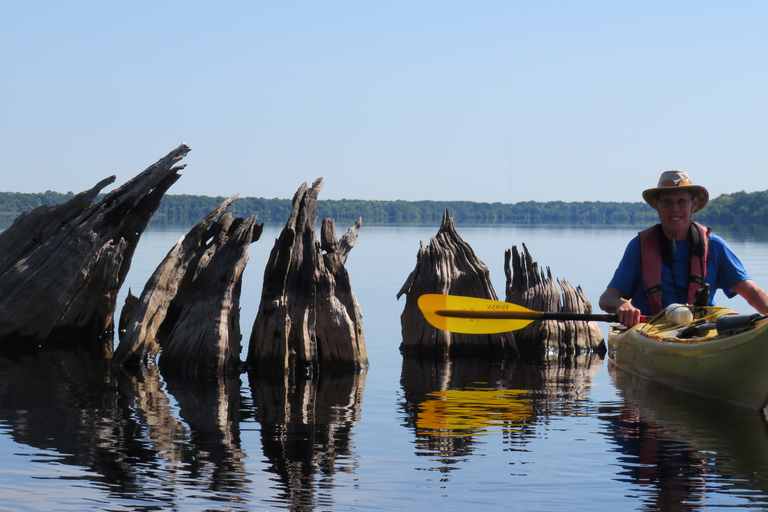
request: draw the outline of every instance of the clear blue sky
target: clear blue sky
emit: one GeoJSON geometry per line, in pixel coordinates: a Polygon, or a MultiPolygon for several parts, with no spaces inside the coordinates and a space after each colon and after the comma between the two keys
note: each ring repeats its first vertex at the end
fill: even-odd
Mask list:
{"type": "Polygon", "coordinates": [[[641,201],[640,190],[654,186],[662,170],[683,169],[713,194],[768,189],[768,1],[481,1],[141,1],[4,1],[0,21],[0,191],[81,191],[113,173],[121,184],[183,142],[192,146],[183,177],[168,193],[290,198],[301,183],[323,176],[326,184],[320,198],[469,200],[491,202],[620,200],[641,201]]]}

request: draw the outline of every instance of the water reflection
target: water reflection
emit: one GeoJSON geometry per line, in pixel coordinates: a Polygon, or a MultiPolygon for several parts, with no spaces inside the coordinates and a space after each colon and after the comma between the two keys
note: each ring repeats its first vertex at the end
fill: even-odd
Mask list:
{"type": "Polygon", "coordinates": [[[768,433],[764,416],[752,410],[704,397],[682,393],[634,376],[609,363],[610,376],[621,393],[624,403],[601,409],[601,419],[608,423],[606,431],[620,456],[621,469],[616,479],[634,487],[647,507],[652,510],[689,510],[701,507],[716,493],[750,496],[745,505],[763,508],[768,504],[768,433]]]}
{"type": "Polygon", "coordinates": [[[42,352],[35,354],[0,358],[0,419],[7,427],[14,442],[41,449],[61,453],[61,463],[91,467],[108,481],[120,477],[126,470],[117,460],[101,457],[101,452],[114,450],[118,437],[127,434],[125,429],[113,430],[110,426],[121,419],[114,379],[104,379],[109,372],[105,360],[91,359],[87,353],[75,352],[55,353],[42,352]]]}
{"type": "Polygon", "coordinates": [[[419,404],[416,427],[420,431],[425,431],[434,436],[469,436],[490,433],[496,425],[503,433],[510,429],[520,431],[518,427],[531,417],[531,406],[525,390],[511,390],[488,388],[474,386],[466,389],[451,389],[428,393],[430,398],[419,404]]]}
{"type": "MultiPolygon", "coordinates": [[[[241,381],[238,375],[202,380],[168,379],[167,388],[170,395],[174,397],[178,405],[177,415],[189,430],[188,443],[194,448],[184,459],[185,468],[193,478],[200,479],[201,487],[209,492],[225,496],[228,500],[242,501],[241,497],[249,492],[247,481],[244,477],[246,470],[244,462],[246,455],[241,448],[240,435],[241,416],[249,411],[244,405],[240,392],[241,381]]],[[[169,415],[169,421],[174,417],[169,415]]]]}
{"type": "Polygon", "coordinates": [[[592,376],[603,362],[596,356],[584,356],[554,359],[539,364],[520,361],[510,363],[494,360],[460,360],[441,362],[405,359],[402,366],[401,381],[404,397],[400,405],[406,419],[405,424],[415,432],[418,455],[436,457],[440,470],[453,469],[456,458],[471,455],[480,436],[501,435],[506,442],[518,446],[525,443],[532,436],[535,425],[550,415],[575,415],[584,414],[583,406],[592,376]]]}
{"type": "Polygon", "coordinates": [[[250,374],[250,382],[257,421],[261,424],[262,449],[269,463],[268,470],[277,476],[276,499],[296,510],[310,510],[316,505],[326,507],[334,505],[329,490],[335,487],[334,476],[338,471],[352,473],[357,468],[358,462],[351,440],[353,428],[360,420],[365,378],[364,374],[324,374],[317,379],[261,379],[255,374],[250,374]]]}
{"type": "Polygon", "coordinates": [[[179,487],[192,484],[212,493],[243,494],[242,467],[238,467],[241,456],[236,433],[238,405],[238,396],[236,383],[226,381],[197,383],[174,382],[167,387],[173,398],[167,392],[158,372],[153,370],[131,376],[112,373],[106,359],[82,352],[47,350],[10,358],[0,357],[0,419],[7,425],[14,442],[60,454],[59,462],[88,469],[84,474],[113,499],[170,504],[175,501],[179,487]]]}
{"type": "Polygon", "coordinates": [[[242,391],[240,376],[207,380],[164,380],[156,368],[134,374],[113,373],[106,359],[83,352],[44,350],[31,354],[0,356],[0,424],[3,432],[17,443],[36,448],[41,455],[34,460],[41,465],[64,464],[79,468],[79,478],[90,480],[90,487],[102,490],[114,510],[139,508],[176,509],[194,504],[206,509],[241,507],[249,509],[254,501],[270,500],[299,510],[312,508],[317,504],[331,505],[326,491],[334,487],[334,474],[338,471],[354,472],[358,464],[351,440],[353,428],[360,419],[365,374],[334,376],[299,382],[267,382],[250,375],[252,403],[242,391]],[[264,457],[276,484],[266,497],[265,489],[254,488],[246,461],[255,457],[245,453],[241,443],[240,425],[254,419],[260,422],[264,457]]]}

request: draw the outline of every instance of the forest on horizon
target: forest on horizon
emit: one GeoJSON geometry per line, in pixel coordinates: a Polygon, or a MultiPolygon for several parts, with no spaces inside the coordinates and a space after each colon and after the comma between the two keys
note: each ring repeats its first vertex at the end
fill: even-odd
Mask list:
{"type": "MultiPolygon", "coordinates": [[[[414,201],[358,200],[317,200],[317,215],[319,219],[328,218],[344,222],[352,222],[361,217],[366,224],[413,223],[438,223],[447,209],[455,223],[564,224],[583,225],[647,225],[657,222],[657,213],[643,202],[565,202],[561,201],[541,202],[529,201],[514,203],[485,203],[465,201],[414,201]]],[[[703,210],[695,215],[696,221],[716,225],[768,225],[768,191],[742,192],[723,194],[711,200],[703,210]]],[[[197,223],[222,202],[224,197],[166,194],[152,221],[197,223]]],[[[285,223],[292,209],[291,199],[243,197],[238,199],[228,208],[234,216],[247,217],[255,214],[260,223],[285,223]]],[[[0,192],[0,217],[12,218],[23,212],[45,204],[58,204],[71,198],[75,194],[48,191],[43,193],[0,192]]]]}

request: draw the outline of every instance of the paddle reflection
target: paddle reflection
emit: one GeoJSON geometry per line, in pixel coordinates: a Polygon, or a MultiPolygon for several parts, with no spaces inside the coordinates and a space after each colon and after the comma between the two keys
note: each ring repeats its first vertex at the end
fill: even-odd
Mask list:
{"type": "Polygon", "coordinates": [[[289,504],[299,510],[310,510],[313,506],[332,507],[334,503],[328,489],[335,487],[334,476],[335,472],[353,473],[359,464],[351,442],[353,428],[360,419],[366,374],[325,374],[316,379],[262,378],[252,372],[249,376],[256,421],[260,422],[263,451],[269,463],[266,469],[277,476],[278,486],[273,491],[281,503],[289,504]]]}
{"type": "Polygon", "coordinates": [[[416,425],[417,429],[438,436],[467,436],[491,433],[497,427],[504,432],[508,430],[520,431],[514,426],[523,424],[532,414],[530,402],[523,390],[501,390],[490,388],[474,387],[460,390],[452,389],[427,393],[430,398],[419,404],[416,425]]]}
{"type": "Polygon", "coordinates": [[[536,423],[551,414],[578,414],[590,385],[590,379],[601,363],[597,356],[581,356],[572,358],[552,359],[541,364],[492,360],[459,360],[443,362],[403,359],[401,382],[404,393],[401,410],[406,415],[406,425],[414,430],[420,455],[444,458],[442,470],[452,466],[451,459],[472,453],[479,436],[500,435],[508,443],[518,446],[532,436],[536,423]]]}
{"type": "Polygon", "coordinates": [[[623,399],[623,404],[601,408],[601,419],[607,423],[607,431],[619,454],[621,470],[615,479],[635,486],[644,505],[655,510],[687,510],[703,506],[709,494],[722,493],[745,494],[745,489],[751,490],[750,506],[765,507],[768,503],[768,434],[764,416],[752,410],[720,401],[676,391],[629,374],[609,362],[609,372],[623,399]]]}

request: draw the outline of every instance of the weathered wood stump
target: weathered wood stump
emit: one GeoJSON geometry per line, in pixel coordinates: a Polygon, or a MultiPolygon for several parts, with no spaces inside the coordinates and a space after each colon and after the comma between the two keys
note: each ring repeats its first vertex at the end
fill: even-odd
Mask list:
{"type": "Polygon", "coordinates": [[[418,252],[416,266],[397,295],[398,299],[405,293],[406,301],[401,317],[402,341],[399,349],[405,358],[447,360],[453,358],[488,358],[509,359],[518,356],[513,333],[483,334],[468,334],[452,333],[436,329],[427,322],[418,307],[417,301],[421,295],[431,293],[457,295],[498,300],[487,266],[477,258],[472,249],[458,234],[452,219],[446,209],[440,229],[425,248],[422,242],[418,252]]]}
{"type": "MultiPolygon", "coordinates": [[[[535,311],[552,312],[593,313],[591,304],[579,285],[576,289],[567,281],[563,279],[554,280],[549,267],[545,270],[540,270],[524,243],[522,255],[515,246],[505,252],[506,301],[517,304],[535,311]]],[[[603,333],[597,322],[544,320],[532,323],[515,333],[521,357],[539,357],[555,355],[571,355],[603,350],[603,333]]]]}
{"type": "Polygon", "coordinates": [[[350,250],[354,245],[361,223],[361,218],[339,241],[335,234],[335,225],[332,220],[324,219],[321,231],[321,244],[316,242],[316,201],[323,184],[322,178],[318,178],[310,188],[305,182],[294,195],[292,212],[271,253],[265,269],[261,300],[251,335],[247,363],[261,374],[289,374],[297,376],[311,375],[322,366],[358,371],[368,366],[361,312],[351,286],[349,276],[344,265],[350,250]]]}
{"type": "Polygon", "coordinates": [[[80,345],[95,345],[110,355],[117,295],[129,269],[133,254],[140,237],[168,188],[181,176],[177,172],[184,168],[175,164],[189,152],[190,148],[183,144],[134,178],[93,204],[100,190],[115,180],[114,176],[103,180],[90,190],[78,194],[67,202],[54,206],[45,205],[20,215],[11,226],[0,234],[0,345],[11,344],[32,345],[53,335],[77,340],[80,345]]]}
{"type": "Polygon", "coordinates": [[[161,371],[200,376],[220,376],[239,371],[241,342],[239,319],[239,302],[243,271],[248,259],[248,246],[260,237],[263,225],[257,225],[255,215],[247,219],[233,217],[226,209],[238,197],[234,194],[211,212],[173,247],[152,275],[138,299],[129,295],[121,317],[120,341],[113,358],[113,366],[134,367],[150,364],[158,352],[161,371]]]}

